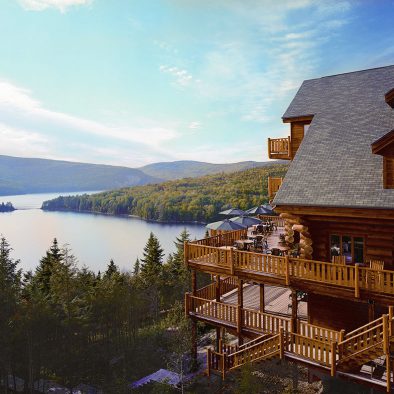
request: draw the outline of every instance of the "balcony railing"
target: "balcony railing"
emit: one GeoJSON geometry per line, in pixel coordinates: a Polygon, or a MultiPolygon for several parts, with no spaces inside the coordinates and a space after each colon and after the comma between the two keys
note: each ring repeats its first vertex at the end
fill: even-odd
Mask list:
{"type": "Polygon", "coordinates": [[[291,160],[291,141],[290,136],[285,138],[272,139],[268,138],[268,157],[271,159],[278,159],[291,160]]]}
{"type": "MultiPolygon", "coordinates": [[[[200,241],[185,244],[185,262],[203,271],[206,265],[209,272],[215,272],[216,268],[221,274],[230,275],[259,275],[278,280],[285,285],[289,285],[293,281],[301,281],[317,283],[354,291],[354,298],[360,298],[360,291],[372,292],[384,295],[394,296],[394,271],[388,270],[377,270],[357,265],[344,265],[327,262],[297,258],[291,258],[287,256],[275,256],[255,252],[241,251],[234,249],[222,248],[218,239],[213,236],[210,240],[217,246],[209,246],[201,245],[200,241]]],[[[223,240],[223,246],[231,245],[230,241],[233,237],[228,232],[223,240]]]]}
{"type": "Polygon", "coordinates": [[[277,192],[281,186],[283,181],[283,178],[281,177],[268,177],[268,196],[270,200],[274,198],[277,192]]]}

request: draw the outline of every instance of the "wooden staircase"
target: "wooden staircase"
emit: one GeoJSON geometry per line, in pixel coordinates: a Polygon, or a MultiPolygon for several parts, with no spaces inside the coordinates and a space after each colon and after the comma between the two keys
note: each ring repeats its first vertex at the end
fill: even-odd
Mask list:
{"type": "MultiPolygon", "coordinates": [[[[330,371],[331,375],[335,376],[337,371],[342,374],[349,373],[353,375],[359,373],[362,366],[374,360],[385,357],[385,362],[381,364],[386,367],[386,386],[387,392],[391,392],[391,374],[390,351],[394,349],[394,324],[393,307],[389,307],[389,313],[349,333],[338,332],[303,323],[303,327],[298,326],[298,333],[286,331],[281,326],[278,332],[270,335],[263,335],[241,346],[226,347],[221,344],[218,352],[208,349],[207,362],[208,376],[213,371],[219,372],[224,379],[226,373],[238,368],[247,363],[262,361],[275,357],[284,358],[297,358],[303,361],[330,371]]],[[[379,375],[384,376],[382,370],[379,375]]]]}

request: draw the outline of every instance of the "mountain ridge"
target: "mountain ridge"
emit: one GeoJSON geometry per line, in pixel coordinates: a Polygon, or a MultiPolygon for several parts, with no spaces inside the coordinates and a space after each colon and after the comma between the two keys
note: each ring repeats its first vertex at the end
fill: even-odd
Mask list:
{"type": "MultiPolygon", "coordinates": [[[[0,196],[22,194],[53,192],[77,192],[89,190],[108,190],[126,187],[158,183],[168,180],[173,180],[188,177],[196,177],[224,172],[228,173],[275,164],[273,161],[265,162],[246,161],[234,163],[212,163],[188,160],[152,163],[138,168],[90,163],[86,163],[38,158],[26,158],[4,155],[0,155],[0,196]]],[[[276,164],[282,164],[279,160],[276,164]]]]}

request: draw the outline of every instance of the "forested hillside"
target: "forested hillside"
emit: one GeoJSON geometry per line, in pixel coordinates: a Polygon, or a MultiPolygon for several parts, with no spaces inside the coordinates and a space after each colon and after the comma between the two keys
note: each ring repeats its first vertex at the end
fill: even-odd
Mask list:
{"type": "MultiPolygon", "coordinates": [[[[196,177],[219,173],[228,173],[250,169],[258,167],[269,167],[273,165],[271,161],[266,162],[246,161],[233,163],[220,164],[186,160],[185,161],[163,162],[150,164],[139,168],[143,172],[153,177],[160,178],[164,180],[170,180],[188,177],[196,177]]],[[[278,161],[277,164],[285,164],[285,161],[278,161]]]]}
{"type": "Polygon", "coordinates": [[[245,209],[268,201],[267,192],[267,176],[284,176],[287,170],[287,165],[275,164],[269,167],[256,168],[229,174],[222,173],[195,178],[188,178],[156,184],[126,188],[90,195],[83,195],[67,197],[60,197],[43,203],[42,210],[61,210],[86,211],[113,214],[123,214],[136,215],[148,220],[169,221],[188,221],[209,222],[221,217],[217,213],[231,206],[235,206],[245,209]]]}
{"type": "Polygon", "coordinates": [[[131,168],[105,165],[101,165],[32,158],[23,158],[0,155],[0,195],[23,194],[29,193],[52,192],[62,192],[96,190],[105,190],[127,186],[131,186],[157,182],[161,180],[146,174],[139,170],[131,168]]]}

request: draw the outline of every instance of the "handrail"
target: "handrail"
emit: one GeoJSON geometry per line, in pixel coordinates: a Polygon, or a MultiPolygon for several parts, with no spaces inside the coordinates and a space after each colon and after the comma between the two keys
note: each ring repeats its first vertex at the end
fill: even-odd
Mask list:
{"type": "Polygon", "coordinates": [[[362,332],[363,332],[372,326],[374,326],[383,322],[383,317],[381,317],[364,325],[356,329],[345,334],[344,339],[352,338],[352,337],[357,335],[362,332]]]}
{"type": "Polygon", "coordinates": [[[227,355],[226,354],[228,370],[231,370],[241,366],[247,363],[255,361],[269,358],[280,354],[281,338],[280,340],[281,334],[276,335],[257,343],[250,347],[243,349],[237,351],[237,352],[227,355]]]}
{"type": "Polygon", "coordinates": [[[290,146],[291,142],[290,137],[286,137],[284,138],[276,138],[274,139],[268,138],[268,147],[269,155],[274,155],[285,154],[289,155],[290,151],[290,146]]]}
{"type": "Polygon", "coordinates": [[[284,331],[291,331],[291,318],[282,317],[280,316],[261,312],[257,310],[242,308],[241,312],[242,314],[242,322],[243,327],[260,331],[265,333],[272,334],[277,334],[280,330],[281,327],[283,327],[284,331]]]}
{"type": "Polygon", "coordinates": [[[394,295],[394,271],[386,270],[377,270],[356,265],[344,265],[321,261],[269,255],[255,252],[233,250],[224,250],[217,247],[211,247],[202,245],[195,243],[189,243],[187,246],[187,261],[210,264],[228,268],[229,274],[233,275],[233,269],[240,271],[252,271],[263,275],[267,274],[275,276],[285,280],[286,286],[292,278],[338,286],[353,290],[356,298],[360,298],[360,290],[380,293],[394,295]]]}
{"type": "Polygon", "coordinates": [[[339,331],[315,325],[299,320],[297,322],[297,333],[304,336],[328,342],[338,342],[341,337],[341,332],[339,331]]]}
{"type": "Polygon", "coordinates": [[[241,350],[247,347],[249,347],[257,342],[258,342],[262,340],[267,339],[266,336],[267,338],[266,334],[264,334],[244,344],[238,346],[238,350],[241,350]]]}
{"type": "MultiPolygon", "coordinates": [[[[210,300],[215,300],[216,296],[216,284],[217,283],[213,282],[202,288],[196,290],[195,296],[199,298],[210,300]]],[[[233,290],[238,287],[238,283],[236,278],[232,277],[228,277],[220,280],[219,291],[219,295],[221,296],[233,290]]]]}
{"type": "Polygon", "coordinates": [[[302,357],[310,359],[326,366],[331,366],[334,357],[334,361],[337,355],[332,353],[332,344],[324,340],[320,340],[312,338],[307,337],[299,334],[293,333],[285,333],[286,341],[285,339],[286,347],[287,351],[298,355],[302,357]]]}

